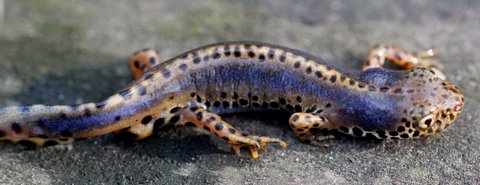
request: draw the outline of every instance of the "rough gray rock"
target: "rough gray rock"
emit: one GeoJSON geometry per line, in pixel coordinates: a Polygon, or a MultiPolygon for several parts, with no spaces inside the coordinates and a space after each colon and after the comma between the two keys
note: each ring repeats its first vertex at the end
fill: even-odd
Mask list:
{"type": "Polygon", "coordinates": [[[250,0],[242,1],[148,1],[107,0],[99,2],[89,1],[57,0],[33,1],[5,1],[3,20],[0,26],[0,105],[37,104],[71,104],[101,100],[127,84],[132,79],[126,66],[126,57],[135,50],[147,47],[157,48],[165,59],[202,45],[229,40],[258,40],[303,50],[324,58],[337,66],[348,69],[358,69],[370,48],[376,43],[388,43],[412,50],[435,48],[442,52],[438,59],[446,65],[444,71],[449,80],[463,89],[466,96],[466,107],[454,125],[438,136],[424,139],[380,142],[347,138],[335,139],[330,148],[317,148],[298,142],[288,127],[287,120],[255,115],[227,115],[226,119],[244,131],[283,138],[290,144],[288,148],[269,147],[258,159],[252,159],[246,154],[238,156],[231,152],[228,145],[219,139],[191,129],[181,128],[159,134],[146,141],[132,144],[119,143],[110,135],[76,143],[71,146],[51,147],[32,151],[4,142],[0,143],[0,183],[45,184],[233,184],[342,184],[353,183],[380,184],[440,184],[474,184],[480,182],[480,117],[479,81],[480,61],[480,1],[433,1],[413,0],[389,2],[374,0],[353,1],[349,2],[273,0],[259,2],[250,0]]]}

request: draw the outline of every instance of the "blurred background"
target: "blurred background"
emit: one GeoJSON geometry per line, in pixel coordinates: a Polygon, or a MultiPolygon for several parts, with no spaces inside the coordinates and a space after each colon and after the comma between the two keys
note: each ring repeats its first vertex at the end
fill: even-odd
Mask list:
{"type": "Polygon", "coordinates": [[[152,1],[107,0],[99,1],[49,0],[0,0],[0,106],[7,106],[25,104],[74,104],[101,100],[125,86],[133,79],[126,64],[126,58],[136,50],[149,47],[157,49],[165,60],[191,49],[216,42],[239,40],[252,40],[266,42],[306,51],[329,61],[335,66],[351,70],[359,69],[370,48],[377,43],[391,44],[410,50],[437,49],[441,52],[438,58],[445,66],[443,70],[449,80],[465,91],[467,106],[455,125],[436,137],[418,140],[377,142],[346,138],[334,140],[330,148],[318,148],[302,144],[295,139],[284,119],[250,115],[227,116],[227,120],[246,132],[281,137],[291,145],[286,149],[271,148],[262,154],[260,159],[252,160],[246,154],[238,156],[229,151],[228,145],[214,137],[183,128],[163,133],[143,142],[132,144],[117,142],[110,136],[75,143],[72,147],[54,147],[33,151],[26,151],[16,145],[0,142],[0,183],[81,184],[169,184],[256,184],[260,183],[313,184],[361,182],[372,184],[397,183],[419,184],[458,183],[475,183],[480,181],[479,103],[480,57],[480,1],[410,0],[388,2],[377,0],[339,1],[254,0],[152,1]]]}

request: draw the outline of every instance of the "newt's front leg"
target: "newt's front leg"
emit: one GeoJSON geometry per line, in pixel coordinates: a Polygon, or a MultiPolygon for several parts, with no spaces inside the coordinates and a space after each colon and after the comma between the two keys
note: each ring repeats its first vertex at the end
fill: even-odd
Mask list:
{"type": "Polygon", "coordinates": [[[332,135],[323,135],[319,132],[314,131],[313,129],[323,129],[331,127],[331,123],[324,117],[320,115],[307,113],[295,113],[290,117],[289,122],[291,127],[296,136],[303,142],[307,142],[315,146],[326,147],[330,146],[324,142],[335,137],[332,135]]]}

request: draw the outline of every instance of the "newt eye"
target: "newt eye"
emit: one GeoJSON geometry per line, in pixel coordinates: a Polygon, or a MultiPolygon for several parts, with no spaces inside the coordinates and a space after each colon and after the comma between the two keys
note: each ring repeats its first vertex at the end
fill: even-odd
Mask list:
{"type": "Polygon", "coordinates": [[[435,116],[434,114],[430,114],[424,117],[419,121],[418,126],[423,129],[425,129],[431,126],[435,121],[435,116]]]}

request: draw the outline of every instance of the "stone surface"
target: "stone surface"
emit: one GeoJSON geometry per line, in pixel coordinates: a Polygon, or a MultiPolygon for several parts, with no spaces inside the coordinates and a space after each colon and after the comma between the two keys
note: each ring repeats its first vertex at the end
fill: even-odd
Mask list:
{"type": "Polygon", "coordinates": [[[424,139],[380,142],[347,138],[335,139],[330,148],[318,148],[298,142],[288,127],[286,118],[246,114],[225,116],[228,120],[245,132],[281,137],[290,144],[288,148],[269,147],[258,159],[252,159],[245,153],[240,156],[233,154],[226,143],[214,137],[191,129],[183,128],[161,133],[146,141],[130,144],[118,142],[111,135],[75,143],[71,146],[52,147],[31,151],[10,143],[0,142],[0,183],[50,184],[245,184],[331,184],[364,183],[368,184],[403,183],[414,184],[463,183],[474,184],[480,182],[480,119],[479,76],[480,68],[480,1],[433,1],[413,0],[389,2],[370,0],[339,2],[309,0],[300,2],[291,0],[245,1],[148,1],[106,0],[101,2],[64,0],[0,1],[0,34],[0,105],[5,106],[25,104],[74,104],[100,100],[120,89],[132,80],[126,65],[128,55],[138,49],[149,47],[158,48],[164,60],[204,44],[232,40],[258,40],[303,50],[324,58],[340,67],[353,70],[358,69],[370,48],[376,43],[388,43],[409,49],[437,48],[441,53],[438,59],[446,65],[444,71],[449,80],[463,89],[466,96],[466,107],[454,125],[438,136],[424,139]]]}

